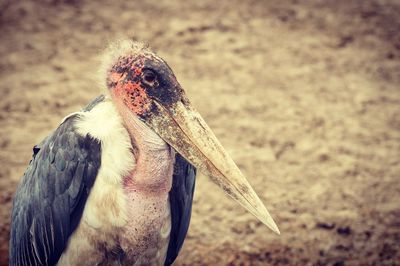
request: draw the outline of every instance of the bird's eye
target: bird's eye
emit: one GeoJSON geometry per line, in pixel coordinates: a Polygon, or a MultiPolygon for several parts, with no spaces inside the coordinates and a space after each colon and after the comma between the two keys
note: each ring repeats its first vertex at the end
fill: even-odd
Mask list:
{"type": "Polygon", "coordinates": [[[148,84],[153,86],[156,82],[156,73],[154,71],[150,70],[146,70],[144,71],[142,76],[144,81],[148,84]]]}

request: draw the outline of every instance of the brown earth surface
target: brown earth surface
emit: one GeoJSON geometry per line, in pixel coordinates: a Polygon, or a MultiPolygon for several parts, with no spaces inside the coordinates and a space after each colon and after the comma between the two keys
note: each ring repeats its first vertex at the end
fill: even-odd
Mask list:
{"type": "Polygon", "coordinates": [[[175,265],[400,265],[400,2],[396,0],[378,1],[313,0],[309,1],[166,1],[14,1],[0,0],[0,7],[0,205],[0,265],[7,265],[10,215],[13,192],[31,157],[31,148],[53,130],[65,115],[81,108],[102,91],[96,78],[100,51],[113,39],[125,36],[149,43],[170,65],[194,104],[253,185],[280,227],[281,237],[274,234],[203,176],[198,177],[190,232],[175,265]]]}

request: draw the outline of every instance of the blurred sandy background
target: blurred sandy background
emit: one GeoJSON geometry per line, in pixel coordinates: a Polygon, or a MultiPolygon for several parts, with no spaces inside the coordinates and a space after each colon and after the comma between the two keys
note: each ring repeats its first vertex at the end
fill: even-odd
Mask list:
{"type": "Polygon", "coordinates": [[[0,165],[0,265],[7,265],[8,256],[9,219],[13,192],[31,156],[31,148],[53,130],[66,114],[80,109],[101,91],[96,80],[99,52],[114,38],[124,36],[147,42],[168,62],[195,105],[254,186],[279,225],[282,235],[275,235],[204,177],[199,175],[190,230],[176,265],[400,265],[400,2],[396,0],[376,1],[326,1],[322,0],[304,1],[178,1],[14,1],[0,0],[0,165]]]}

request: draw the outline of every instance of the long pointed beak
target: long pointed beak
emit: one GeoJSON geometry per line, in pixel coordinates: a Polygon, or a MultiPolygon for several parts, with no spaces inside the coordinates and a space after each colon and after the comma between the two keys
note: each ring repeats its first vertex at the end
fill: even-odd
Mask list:
{"type": "Polygon", "coordinates": [[[152,128],[158,135],[199,170],[210,177],[217,184],[229,195],[244,207],[277,234],[281,234],[277,226],[267,210],[255,192],[232,159],[227,153],[211,130],[200,115],[190,104],[185,96],[184,99],[173,104],[166,108],[155,100],[155,109],[152,113],[156,114],[146,121],[146,124],[152,128]]]}

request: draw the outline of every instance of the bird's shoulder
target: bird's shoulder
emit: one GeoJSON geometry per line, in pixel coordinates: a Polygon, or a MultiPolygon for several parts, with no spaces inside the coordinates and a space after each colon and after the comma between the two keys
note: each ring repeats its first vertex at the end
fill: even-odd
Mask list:
{"type": "MultiPolygon", "coordinates": [[[[69,237],[78,225],[86,199],[94,182],[101,163],[101,148],[100,141],[88,134],[79,134],[77,125],[82,117],[78,112],[65,118],[55,131],[38,144],[33,147],[33,156],[21,180],[14,197],[13,203],[10,248],[10,265],[18,265],[55,264],[65,247],[69,237]]],[[[82,113],[90,112],[96,105],[89,105],[82,113]]],[[[97,99],[97,105],[101,102],[97,99]]]]}

